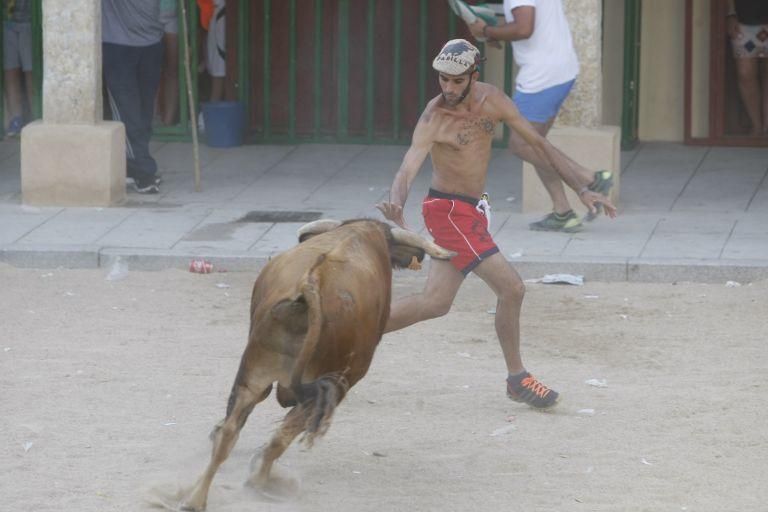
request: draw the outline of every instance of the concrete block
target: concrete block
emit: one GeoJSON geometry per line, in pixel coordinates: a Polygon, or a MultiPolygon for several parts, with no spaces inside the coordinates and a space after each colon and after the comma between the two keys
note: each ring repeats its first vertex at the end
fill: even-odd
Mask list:
{"type": "Polygon", "coordinates": [[[241,271],[248,272],[259,271],[270,259],[269,255],[252,253],[241,251],[224,252],[218,251],[178,251],[151,249],[138,249],[108,248],[102,250],[99,255],[99,266],[110,270],[119,258],[130,271],[151,271],[173,269],[188,271],[192,259],[203,259],[213,264],[213,273],[241,271]]]}
{"type": "Polygon", "coordinates": [[[99,248],[91,245],[31,245],[15,244],[0,248],[0,261],[21,268],[36,268],[40,269],[55,268],[82,269],[97,268],[99,264],[99,248]]]}
{"type": "Polygon", "coordinates": [[[118,122],[105,122],[93,125],[85,124],[71,125],[34,122],[23,129],[21,139],[21,182],[23,203],[29,205],[84,206],[108,206],[120,203],[125,197],[126,160],[125,151],[125,133],[123,124],[118,122]]]}
{"type": "Polygon", "coordinates": [[[743,284],[768,279],[768,267],[765,260],[753,260],[731,261],[716,259],[697,259],[685,258],[677,259],[665,258],[657,259],[645,258],[628,260],[627,280],[634,282],[692,282],[724,284],[728,281],[735,281],[743,284]]]}
{"type": "MultiPolygon", "coordinates": [[[[607,169],[613,172],[614,186],[609,198],[618,207],[620,183],[620,128],[616,126],[601,126],[596,128],[556,127],[550,130],[547,139],[572,160],[591,170],[607,169]]],[[[552,211],[552,202],[535,169],[531,164],[523,162],[523,200],[522,207],[523,213],[547,213],[552,211]]],[[[575,192],[565,185],[566,194],[573,209],[582,216],[587,211],[575,192]]]]}

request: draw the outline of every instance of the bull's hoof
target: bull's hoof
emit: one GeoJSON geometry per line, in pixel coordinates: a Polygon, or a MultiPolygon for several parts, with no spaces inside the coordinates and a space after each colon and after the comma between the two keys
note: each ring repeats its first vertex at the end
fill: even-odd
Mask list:
{"type": "Polygon", "coordinates": [[[162,509],[172,511],[184,511],[201,512],[205,510],[206,504],[195,504],[189,497],[189,491],[180,488],[172,489],[156,487],[150,490],[150,495],[146,500],[147,504],[154,508],[162,509]]]}
{"type": "Polygon", "coordinates": [[[298,479],[284,475],[276,475],[273,467],[273,471],[267,478],[259,478],[255,475],[246,481],[245,485],[256,493],[258,497],[269,502],[282,502],[297,498],[300,487],[298,479]]]}
{"type": "Polygon", "coordinates": [[[179,511],[188,512],[203,512],[205,509],[205,507],[200,508],[196,506],[188,504],[189,503],[181,503],[178,509],[179,511]]]}

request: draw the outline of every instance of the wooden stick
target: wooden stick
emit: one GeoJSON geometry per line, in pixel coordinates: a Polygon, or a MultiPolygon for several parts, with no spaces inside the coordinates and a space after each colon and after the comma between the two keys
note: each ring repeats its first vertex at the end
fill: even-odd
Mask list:
{"type": "Polygon", "coordinates": [[[184,49],[184,64],[186,80],[186,86],[188,98],[189,112],[192,132],[194,165],[194,183],[196,192],[201,192],[200,166],[198,132],[198,123],[194,98],[192,83],[190,59],[190,51],[189,30],[186,5],[186,0],[180,0],[182,11],[182,22],[184,37],[182,42],[184,49]]]}

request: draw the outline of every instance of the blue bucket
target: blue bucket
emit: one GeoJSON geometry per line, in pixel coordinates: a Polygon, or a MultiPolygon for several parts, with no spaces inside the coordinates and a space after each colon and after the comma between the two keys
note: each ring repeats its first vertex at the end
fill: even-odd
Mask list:
{"type": "Polygon", "coordinates": [[[229,101],[202,103],[202,109],[206,138],[208,146],[223,148],[240,146],[243,142],[245,127],[245,110],[243,102],[229,101]]]}

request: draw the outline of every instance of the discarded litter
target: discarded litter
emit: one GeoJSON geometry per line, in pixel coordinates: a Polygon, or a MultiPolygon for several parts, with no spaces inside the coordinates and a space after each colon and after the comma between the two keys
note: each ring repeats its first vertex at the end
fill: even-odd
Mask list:
{"type": "Polygon", "coordinates": [[[456,354],[461,357],[468,358],[472,358],[471,354],[470,354],[466,352],[457,352],[456,354]]]}
{"type": "Polygon", "coordinates": [[[584,298],[587,299],[598,299],[599,297],[599,295],[584,295],[584,298]]]}
{"type": "Polygon", "coordinates": [[[509,255],[510,258],[519,258],[523,256],[523,254],[522,250],[519,250],[515,252],[510,254],[509,255]]]}
{"type": "Polygon", "coordinates": [[[730,280],[726,282],[725,286],[728,287],[740,287],[741,285],[741,283],[734,281],[730,281],[730,280]]]}
{"type": "Polygon", "coordinates": [[[217,282],[216,287],[222,289],[230,288],[230,285],[225,283],[218,283],[217,282]]]}
{"type": "Polygon", "coordinates": [[[506,425],[504,426],[496,429],[489,435],[493,437],[497,436],[504,435],[512,431],[516,430],[516,425],[506,425]]]}
{"type": "Polygon", "coordinates": [[[492,308],[492,309],[487,310],[487,313],[493,315],[497,314],[496,313],[496,308],[492,308]]]}
{"type": "Polygon", "coordinates": [[[25,453],[29,451],[33,445],[35,443],[31,442],[25,442],[23,445],[23,446],[25,453]]]}
{"type": "Polygon", "coordinates": [[[70,291],[68,291],[63,295],[71,297],[73,296],[76,296],[76,294],[70,291]]]}
{"type": "Polygon", "coordinates": [[[203,259],[194,259],[190,261],[189,271],[193,273],[207,274],[213,272],[213,264],[210,262],[203,259]]]}
{"type": "Polygon", "coordinates": [[[12,348],[10,347],[5,347],[4,350],[4,352],[8,352],[12,350],[12,348]]]}
{"type": "Polygon", "coordinates": [[[164,423],[163,426],[172,426],[178,424],[175,422],[166,422],[168,423],[164,423]]]}
{"type": "Polygon", "coordinates": [[[509,202],[513,202],[515,201],[515,197],[514,196],[510,196],[506,198],[506,201],[509,202]]]}
{"type": "Polygon", "coordinates": [[[653,465],[653,463],[648,462],[645,458],[641,458],[641,463],[645,465],[653,465]]]}
{"type": "Polygon", "coordinates": [[[120,257],[117,257],[114,262],[111,269],[106,278],[107,281],[116,281],[124,279],[128,274],[129,269],[127,263],[123,261],[120,257]]]}
{"type": "Polygon", "coordinates": [[[524,282],[531,283],[554,284],[567,284],[579,286],[583,285],[583,275],[566,274],[560,273],[562,274],[547,274],[540,278],[528,279],[524,282]]]}
{"type": "Polygon", "coordinates": [[[608,386],[607,380],[605,379],[600,379],[592,378],[594,379],[589,379],[584,382],[587,384],[596,387],[601,387],[603,388],[608,386]]]}
{"type": "Polygon", "coordinates": [[[595,414],[595,410],[590,408],[585,408],[587,409],[581,409],[577,411],[577,414],[589,416],[593,416],[595,414]]]}
{"type": "Polygon", "coordinates": [[[624,314],[620,314],[620,317],[625,320],[628,319],[628,315],[624,314]]]}

